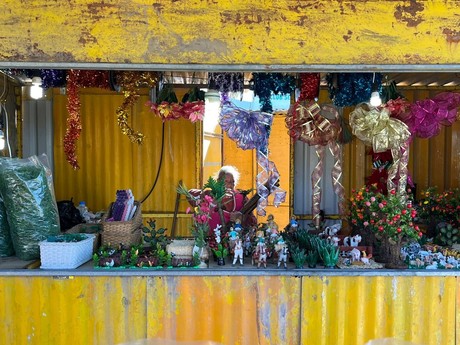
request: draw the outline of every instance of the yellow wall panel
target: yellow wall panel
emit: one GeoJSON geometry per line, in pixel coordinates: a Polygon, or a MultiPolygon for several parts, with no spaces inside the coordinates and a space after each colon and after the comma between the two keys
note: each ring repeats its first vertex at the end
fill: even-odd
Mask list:
{"type": "Polygon", "coordinates": [[[392,338],[411,342],[415,344],[456,344],[455,335],[457,307],[455,303],[458,287],[456,277],[440,277],[383,276],[363,277],[365,276],[339,277],[322,276],[304,279],[302,289],[302,344],[311,343],[321,345],[347,345],[364,344],[371,339],[392,338]]]}
{"type": "Polygon", "coordinates": [[[156,341],[201,342],[213,342],[224,345],[283,344],[346,345],[364,344],[372,339],[391,338],[426,345],[455,345],[460,321],[457,316],[460,305],[459,282],[457,276],[366,275],[340,276],[336,274],[305,275],[299,271],[299,276],[269,275],[201,276],[194,272],[189,275],[163,275],[145,270],[134,276],[105,276],[105,270],[100,270],[101,276],[67,276],[63,275],[35,276],[0,276],[0,321],[0,343],[20,345],[65,344],[118,344],[144,340],[156,341]]]}
{"type": "Polygon", "coordinates": [[[22,2],[4,0],[0,6],[4,17],[0,25],[0,41],[3,51],[0,61],[70,63],[185,64],[200,64],[233,65],[244,64],[277,65],[342,64],[454,64],[458,62],[458,18],[460,7],[459,1],[369,1],[359,0],[346,2],[309,0],[300,2],[291,0],[249,2],[241,0],[200,1],[190,0],[180,1],[114,0],[102,2],[91,0],[78,0],[70,2],[52,2],[41,0],[22,2]]]}

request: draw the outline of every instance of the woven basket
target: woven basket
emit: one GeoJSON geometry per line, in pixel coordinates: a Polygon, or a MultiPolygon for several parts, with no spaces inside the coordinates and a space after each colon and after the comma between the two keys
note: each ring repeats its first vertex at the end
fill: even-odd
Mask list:
{"type": "Polygon", "coordinates": [[[102,227],[103,226],[99,223],[80,223],[82,224],[78,224],[64,232],[65,233],[77,233],[92,234],[94,235],[93,248],[93,253],[96,253],[100,245],[101,240],[100,238],[100,234],[102,227]]]}
{"type": "Polygon", "coordinates": [[[136,201],[134,204],[138,206],[132,219],[128,221],[106,221],[111,217],[111,213],[113,202],[109,207],[108,212],[102,217],[102,224],[101,241],[102,245],[109,245],[107,244],[115,245],[122,244],[127,246],[140,244],[141,240],[142,220],[141,203],[136,201]]]}
{"type": "Polygon", "coordinates": [[[39,243],[41,264],[40,268],[45,269],[73,269],[92,259],[92,251],[95,234],[84,234],[87,238],[78,242],[53,242],[43,241],[39,243]]]}

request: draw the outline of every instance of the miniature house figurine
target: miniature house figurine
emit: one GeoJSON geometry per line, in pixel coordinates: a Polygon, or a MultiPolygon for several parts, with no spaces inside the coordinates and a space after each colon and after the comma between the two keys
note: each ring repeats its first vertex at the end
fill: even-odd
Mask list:
{"type": "Polygon", "coordinates": [[[238,259],[239,259],[240,265],[243,266],[243,244],[241,239],[239,238],[238,238],[235,243],[234,252],[234,257],[232,265],[233,266],[235,265],[238,259]]]}

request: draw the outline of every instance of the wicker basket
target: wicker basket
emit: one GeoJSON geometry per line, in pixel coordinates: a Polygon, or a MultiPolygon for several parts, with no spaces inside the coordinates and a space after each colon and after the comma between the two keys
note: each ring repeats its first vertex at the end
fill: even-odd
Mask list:
{"type": "Polygon", "coordinates": [[[92,234],[94,235],[93,248],[93,253],[96,253],[100,245],[101,240],[100,238],[100,234],[102,227],[103,226],[99,223],[80,223],[82,224],[78,224],[64,232],[65,233],[77,233],[92,234]]]}
{"type": "Polygon", "coordinates": [[[41,264],[40,268],[45,269],[73,269],[92,259],[92,251],[95,234],[84,234],[87,238],[78,242],[53,242],[43,241],[39,243],[41,264]]]}
{"type": "Polygon", "coordinates": [[[101,243],[104,245],[110,244],[115,245],[121,244],[126,245],[133,245],[140,244],[141,240],[142,220],[141,203],[136,201],[134,204],[137,206],[135,213],[132,219],[128,221],[107,221],[107,219],[111,217],[111,213],[113,202],[109,207],[108,212],[103,216],[102,221],[101,243]]]}

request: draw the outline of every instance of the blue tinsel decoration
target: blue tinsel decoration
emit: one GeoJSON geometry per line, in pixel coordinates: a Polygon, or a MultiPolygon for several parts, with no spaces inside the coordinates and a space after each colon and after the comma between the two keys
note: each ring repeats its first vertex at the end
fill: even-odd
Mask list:
{"type": "Polygon", "coordinates": [[[374,77],[374,73],[337,73],[335,74],[329,74],[325,77],[328,83],[329,96],[332,100],[334,105],[339,107],[348,106],[356,106],[357,104],[369,101],[372,92],[373,80],[376,84],[380,95],[382,91],[382,73],[375,73],[375,79],[374,77]]]}
{"type": "Polygon", "coordinates": [[[289,94],[295,90],[296,85],[296,81],[294,76],[287,75],[282,73],[253,73],[252,83],[252,87],[251,87],[254,91],[255,95],[259,97],[259,102],[261,107],[261,111],[271,113],[273,110],[271,102],[271,98],[272,92],[275,94],[289,94]]]}

